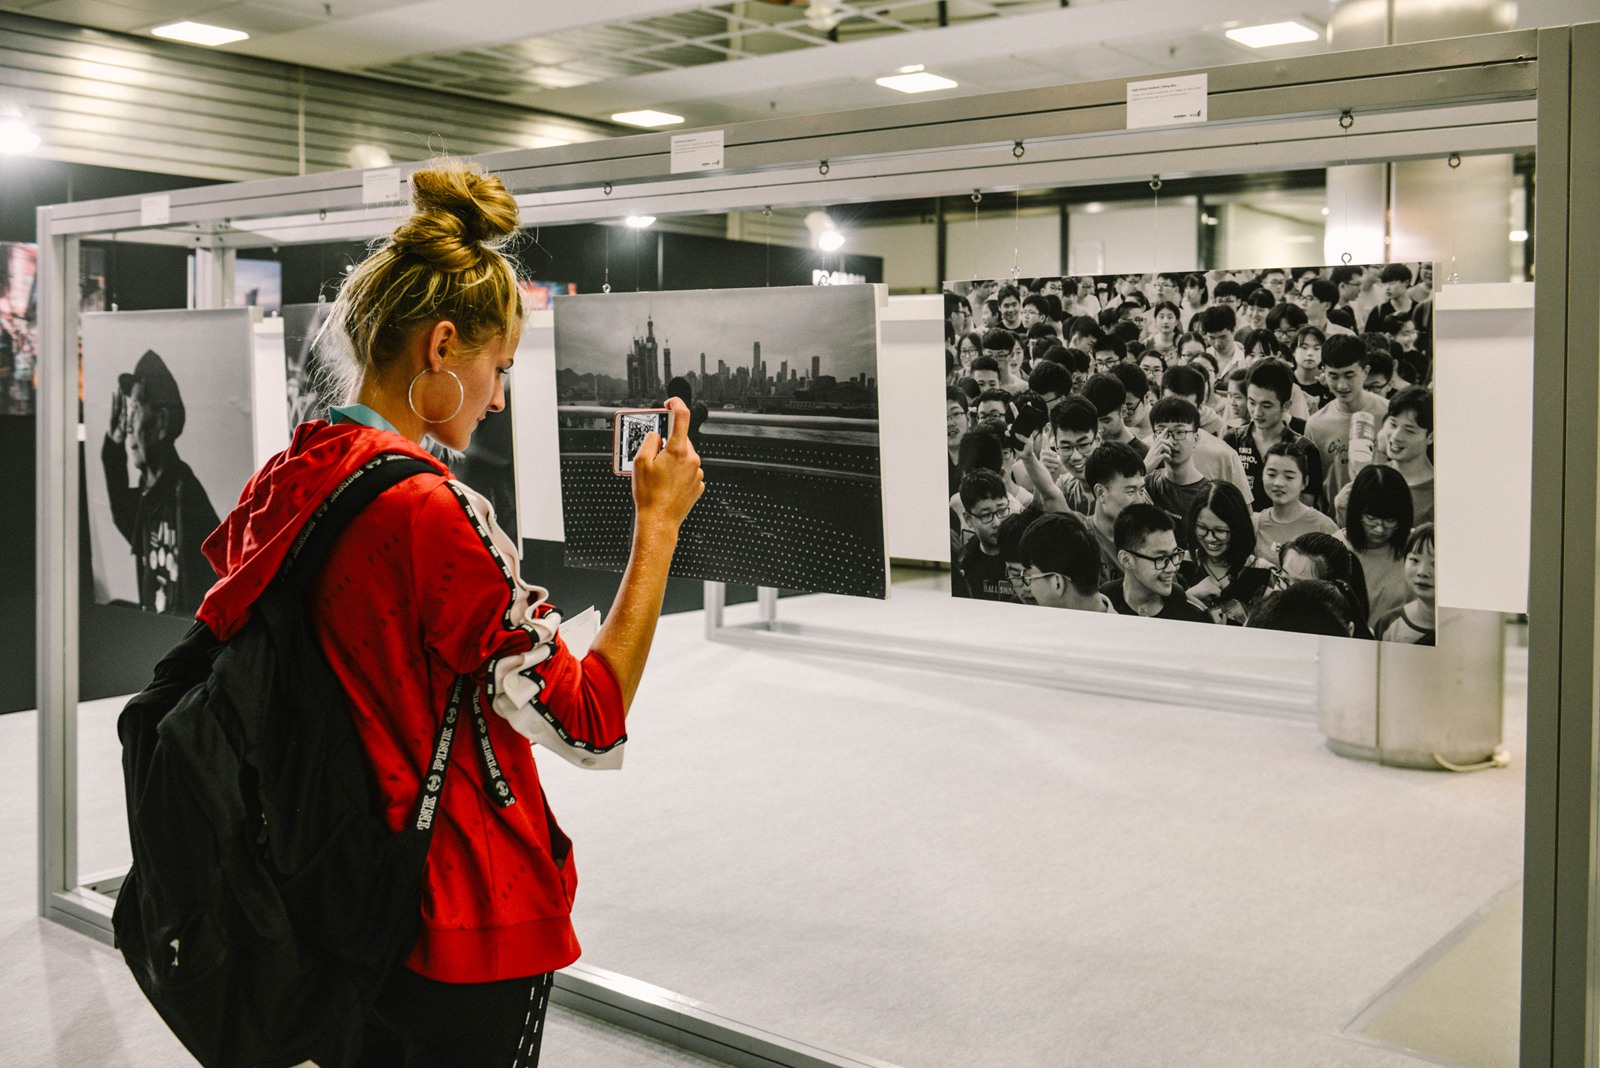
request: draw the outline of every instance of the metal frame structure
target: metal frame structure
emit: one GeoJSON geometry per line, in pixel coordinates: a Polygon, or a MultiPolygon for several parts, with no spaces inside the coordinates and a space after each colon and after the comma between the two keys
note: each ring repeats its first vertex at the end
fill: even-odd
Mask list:
{"type": "MultiPolygon", "coordinates": [[[[1600,215],[1600,25],[1519,32],[1216,68],[1209,75],[1210,121],[1203,125],[1127,131],[1124,80],[744,124],[726,129],[726,169],[680,177],[670,171],[670,135],[662,133],[480,157],[518,195],[527,225],[616,219],[628,214],[704,213],[1117,181],[1536,150],[1540,165],[1535,420],[1536,433],[1531,628],[1522,1044],[1523,1065],[1595,1065],[1594,932],[1597,652],[1600,432],[1600,245],[1572,228],[1600,215]],[[1346,110],[1356,117],[1348,131],[1337,120],[1346,110]]],[[[73,390],[79,246],[85,237],[177,245],[202,250],[203,293],[222,294],[234,249],[375,235],[387,229],[399,207],[365,205],[361,172],[341,172],[173,192],[166,225],[143,227],[137,196],[39,209],[41,335],[39,417],[38,635],[40,912],[57,922],[108,940],[110,899],[79,883],[75,845],[78,612],[78,400],[73,390]]],[[[581,966],[559,980],[557,998],[670,1041],[749,1065],[869,1065],[877,1062],[773,1036],[674,995],[581,966]]],[[[774,592],[761,598],[763,625],[778,631],[774,592]]],[[[718,624],[715,588],[708,590],[708,627],[718,624]]]]}

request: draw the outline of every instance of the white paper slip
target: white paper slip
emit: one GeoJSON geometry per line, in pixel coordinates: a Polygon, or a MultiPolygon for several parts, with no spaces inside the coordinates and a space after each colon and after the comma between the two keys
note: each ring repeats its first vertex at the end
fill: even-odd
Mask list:
{"type": "Polygon", "coordinates": [[[1208,117],[1208,74],[1164,78],[1127,83],[1127,128],[1131,129],[1181,124],[1204,123],[1208,117]]]}
{"type": "Polygon", "coordinates": [[[560,636],[574,656],[580,659],[586,655],[598,633],[601,623],[601,616],[595,607],[591,606],[577,614],[564,620],[558,629],[560,636]]]}
{"type": "Polygon", "coordinates": [[[725,166],[724,155],[724,130],[715,130],[673,135],[671,141],[671,156],[670,171],[674,174],[698,171],[721,169],[725,166]]]}
{"type": "Polygon", "coordinates": [[[153,226],[164,225],[170,222],[170,196],[163,194],[142,197],[140,203],[140,226],[153,226]]]}
{"type": "Polygon", "coordinates": [[[404,187],[399,166],[364,170],[362,177],[362,202],[367,205],[374,204],[394,203],[405,199],[404,187]]]}

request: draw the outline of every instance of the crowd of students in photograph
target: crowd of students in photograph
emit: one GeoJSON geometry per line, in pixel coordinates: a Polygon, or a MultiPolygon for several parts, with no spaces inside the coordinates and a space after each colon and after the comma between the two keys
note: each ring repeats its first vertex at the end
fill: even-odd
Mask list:
{"type": "Polygon", "coordinates": [[[1094,611],[1431,645],[1435,634],[1431,267],[1390,264],[1229,272],[973,281],[946,286],[947,435],[953,587],[958,596],[1094,611]]]}

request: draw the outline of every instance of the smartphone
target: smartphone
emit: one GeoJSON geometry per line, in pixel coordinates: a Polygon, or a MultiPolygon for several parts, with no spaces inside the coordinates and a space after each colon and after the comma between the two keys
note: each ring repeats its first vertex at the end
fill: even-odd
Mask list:
{"type": "Polygon", "coordinates": [[[634,472],[634,456],[650,432],[656,431],[664,443],[670,436],[675,415],[671,409],[624,409],[614,413],[612,454],[614,474],[631,478],[634,472]]]}
{"type": "Polygon", "coordinates": [[[1039,400],[1031,399],[1016,405],[1016,412],[1011,425],[1011,433],[1025,440],[1049,425],[1049,408],[1039,400]]]}

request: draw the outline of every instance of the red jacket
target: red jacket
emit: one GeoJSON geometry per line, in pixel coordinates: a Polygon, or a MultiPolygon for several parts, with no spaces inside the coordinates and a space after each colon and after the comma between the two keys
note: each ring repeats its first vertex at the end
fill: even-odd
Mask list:
{"type": "MultiPolygon", "coordinates": [[[[564,967],[580,955],[569,917],[576,879],[569,843],[545,805],[530,740],[584,767],[620,767],[624,731],[622,695],[612,670],[596,655],[577,660],[555,632],[561,620],[540,589],[520,582],[515,547],[493,522],[489,504],[436,465],[439,473],[418,476],[391,488],[359,514],[337,541],[312,592],[309,606],[324,650],[347,692],[390,827],[397,830],[411,817],[451,685],[459,673],[475,676],[495,758],[517,801],[502,809],[488,790],[475,732],[464,713],[434,828],[422,894],[422,932],[406,964],[424,976],[445,982],[481,982],[534,975],[564,967]]],[[[396,433],[356,424],[315,422],[299,426],[289,449],[268,461],[203,549],[221,578],[208,594],[197,616],[224,640],[242,625],[255,598],[275,574],[306,517],[342,479],[379,452],[400,451],[431,460],[427,453],[396,433]]]]}

